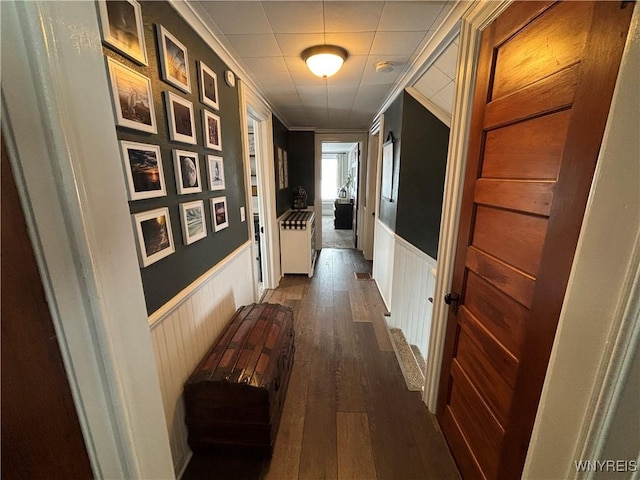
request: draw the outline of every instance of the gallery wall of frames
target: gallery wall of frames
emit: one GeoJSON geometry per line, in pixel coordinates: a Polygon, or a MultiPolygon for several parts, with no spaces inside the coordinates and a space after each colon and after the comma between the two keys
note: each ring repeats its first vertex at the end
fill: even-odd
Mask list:
{"type": "Polygon", "coordinates": [[[115,2],[98,1],[97,6],[102,28],[103,50],[114,109],[114,122],[122,156],[112,160],[122,163],[140,266],[148,314],[152,313],[249,239],[246,224],[239,216],[245,201],[238,91],[233,73],[167,2],[139,2],[128,0],[115,2]]]}

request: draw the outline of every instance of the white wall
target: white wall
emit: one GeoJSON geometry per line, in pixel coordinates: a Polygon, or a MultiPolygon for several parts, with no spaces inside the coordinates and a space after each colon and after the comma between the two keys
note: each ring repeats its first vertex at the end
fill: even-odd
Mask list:
{"type": "Polygon", "coordinates": [[[175,474],[179,475],[186,466],[191,454],[187,441],[187,431],[184,421],[185,412],[182,391],[185,382],[239,307],[253,302],[252,258],[250,242],[247,242],[184,291],[180,298],[163,308],[159,315],[154,315],[152,319],[151,334],[167,424],[175,474]]]}
{"type": "Polygon", "coordinates": [[[395,239],[392,290],[391,315],[389,325],[401,329],[409,344],[418,346],[423,358],[427,358],[433,303],[428,300],[429,297],[433,298],[435,285],[435,273],[437,264],[435,260],[400,237],[396,235],[395,239]]]}
{"type": "Polygon", "coordinates": [[[376,283],[387,309],[391,311],[393,287],[394,267],[395,234],[383,223],[376,218],[375,227],[375,240],[374,247],[372,276],[376,283]]]}

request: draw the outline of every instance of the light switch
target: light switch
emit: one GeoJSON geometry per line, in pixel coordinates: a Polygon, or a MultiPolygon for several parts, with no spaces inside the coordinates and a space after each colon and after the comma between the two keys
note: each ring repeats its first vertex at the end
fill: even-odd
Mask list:
{"type": "Polygon", "coordinates": [[[240,207],[240,212],[241,222],[244,222],[245,220],[245,207],[243,206],[244,207],[240,207]]]}

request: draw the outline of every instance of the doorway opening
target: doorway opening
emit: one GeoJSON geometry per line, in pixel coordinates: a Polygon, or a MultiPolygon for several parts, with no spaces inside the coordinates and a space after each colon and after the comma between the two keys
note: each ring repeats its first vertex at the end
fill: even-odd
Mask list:
{"type": "Polygon", "coordinates": [[[321,188],[322,208],[322,244],[324,248],[357,248],[356,208],[358,195],[358,171],[360,151],[359,143],[327,142],[322,142],[321,188]]]}

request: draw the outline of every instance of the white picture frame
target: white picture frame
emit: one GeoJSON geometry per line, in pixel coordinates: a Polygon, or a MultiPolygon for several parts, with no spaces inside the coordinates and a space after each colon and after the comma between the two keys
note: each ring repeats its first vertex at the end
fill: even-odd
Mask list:
{"type": "Polygon", "coordinates": [[[139,259],[141,267],[146,267],[168,256],[175,252],[172,229],[168,207],[163,207],[152,210],[138,213],[132,215],[132,219],[136,234],[139,259]]]}
{"type": "Polygon", "coordinates": [[[156,25],[159,49],[159,53],[161,66],[161,75],[163,80],[186,93],[191,93],[191,85],[189,67],[188,50],[177,38],[161,25],[156,25]]]}
{"type": "Polygon", "coordinates": [[[219,98],[217,74],[203,62],[199,60],[198,65],[200,100],[201,102],[211,108],[219,111],[219,98]]]}
{"type": "Polygon", "coordinates": [[[176,190],[179,195],[202,192],[202,186],[198,153],[184,150],[172,150],[173,155],[176,185],[176,190]]]}
{"type": "Polygon", "coordinates": [[[183,236],[183,241],[185,245],[189,245],[206,237],[207,233],[206,217],[203,200],[198,200],[179,204],[180,208],[181,224],[183,236]]]}
{"type": "Polygon", "coordinates": [[[157,133],[157,128],[151,84],[150,79],[107,56],[107,66],[109,73],[112,96],[112,102],[116,119],[116,125],[150,133],[157,133]]]}
{"type": "Polygon", "coordinates": [[[211,155],[207,155],[207,162],[209,182],[209,190],[214,191],[224,190],[226,188],[224,170],[224,162],[223,157],[219,156],[211,155]]]}
{"type": "Polygon", "coordinates": [[[128,141],[120,141],[123,166],[125,173],[128,195],[128,199],[132,201],[165,196],[167,195],[160,148],[158,145],[154,145],[128,141]]]}
{"type": "Polygon", "coordinates": [[[171,140],[194,145],[197,144],[196,130],[195,125],[193,103],[172,92],[165,91],[165,102],[167,113],[167,122],[169,131],[169,135],[171,140]]]}
{"type": "Polygon", "coordinates": [[[140,4],[134,0],[127,0],[115,2],[100,0],[98,4],[102,37],[104,43],[140,65],[148,65],[147,55],[144,36],[144,29],[140,4]]]}
{"type": "Polygon", "coordinates": [[[393,156],[393,141],[387,141],[383,147],[382,169],[381,186],[381,196],[385,199],[391,202],[393,201],[393,165],[394,161],[393,156]]]}
{"type": "Polygon", "coordinates": [[[202,110],[203,117],[203,131],[205,147],[214,150],[221,151],[222,149],[221,128],[220,117],[204,109],[202,110]]]}
{"type": "Polygon", "coordinates": [[[215,197],[210,199],[211,204],[211,208],[212,222],[214,227],[214,231],[217,232],[229,226],[228,211],[227,206],[227,202],[226,195],[222,197],[215,197]]]}

